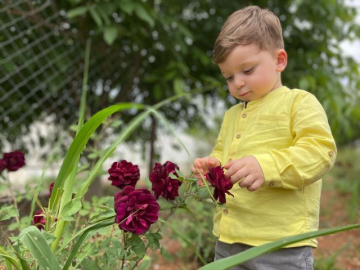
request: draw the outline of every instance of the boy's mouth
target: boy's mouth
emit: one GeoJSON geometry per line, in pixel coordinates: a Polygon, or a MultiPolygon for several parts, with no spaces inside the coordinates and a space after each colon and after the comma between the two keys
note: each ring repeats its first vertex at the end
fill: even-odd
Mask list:
{"type": "Polygon", "coordinates": [[[249,93],[250,92],[247,92],[240,94],[240,97],[243,97],[249,93]]]}

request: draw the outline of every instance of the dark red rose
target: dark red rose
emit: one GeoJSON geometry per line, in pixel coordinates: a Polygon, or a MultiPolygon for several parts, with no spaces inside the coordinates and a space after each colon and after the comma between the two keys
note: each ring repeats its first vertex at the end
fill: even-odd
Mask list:
{"type": "Polygon", "coordinates": [[[7,163],[5,160],[1,159],[0,160],[0,173],[4,170],[6,169],[7,163]]]}
{"type": "Polygon", "coordinates": [[[128,231],[139,235],[144,233],[149,230],[151,224],[155,223],[158,219],[158,213],[160,207],[155,198],[150,192],[149,190],[143,189],[135,189],[131,186],[126,186],[123,190],[116,194],[114,200],[115,201],[114,206],[116,214],[115,222],[119,224],[119,228],[125,231],[128,231]]]}
{"type": "Polygon", "coordinates": [[[140,177],[140,172],[138,166],[126,161],[127,160],[123,160],[120,162],[114,162],[108,172],[110,175],[108,179],[112,181],[112,185],[118,187],[122,190],[125,186],[129,186],[135,187],[136,184],[140,177]]]}
{"type": "Polygon", "coordinates": [[[220,203],[226,203],[226,198],[225,193],[232,196],[235,196],[228,191],[233,187],[233,185],[228,177],[227,178],[224,174],[223,168],[220,166],[216,166],[218,167],[210,168],[208,173],[206,174],[205,175],[206,179],[210,182],[211,186],[215,187],[213,195],[215,200],[219,199],[220,203]]]}
{"type": "Polygon", "coordinates": [[[13,151],[15,152],[5,153],[3,155],[3,160],[7,161],[6,162],[6,169],[9,171],[17,171],[17,170],[25,165],[25,160],[24,153],[23,153],[20,151],[13,151]]]}
{"type": "Polygon", "coordinates": [[[42,210],[38,210],[35,214],[33,218],[33,225],[35,225],[39,230],[43,230],[45,226],[45,219],[44,214],[42,210]]]}
{"type": "Polygon", "coordinates": [[[176,179],[172,179],[168,174],[172,173],[176,176],[178,176],[175,169],[179,170],[179,167],[175,164],[167,160],[162,166],[160,163],[156,163],[152,172],[149,177],[152,184],[152,189],[157,200],[161,194],[161,196],[168,200],[174,200],[178,195],[178,190],[182,183],[182,182],[176,179]]]}

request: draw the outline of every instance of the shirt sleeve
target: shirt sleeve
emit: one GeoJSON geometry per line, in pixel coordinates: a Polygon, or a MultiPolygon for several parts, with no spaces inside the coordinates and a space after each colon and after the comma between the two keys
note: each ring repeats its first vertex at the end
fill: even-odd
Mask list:
{"type": "Polygon", "coordinates": [[[265,185],[274,187],[278,187],[292,189],[299,189],[318,180],[333,166],[337,151],[335,142],[330,129],[325,111],[314,95],[309,93],[304,95],[299,96],[295,99],[291,114],[291,124],[290,126],[293,138],[293,142],[291,146],[287,148],[276,150],[272,150],[266,153],[253,155],[261,165],[265,178],[265,185]]]}
{"type": "Polygon", "coordinates": [[[212,157],[216,157],[214,158],[218,159],[222,166],[225,164],[222,164],[223,160],[223,151],[224,135],[226,128],[228,119],[227,116],[228,111],[226,111],[224,115],[220,130],[219,134],[216,141],[215,146],[209,156],[212,157]]]}

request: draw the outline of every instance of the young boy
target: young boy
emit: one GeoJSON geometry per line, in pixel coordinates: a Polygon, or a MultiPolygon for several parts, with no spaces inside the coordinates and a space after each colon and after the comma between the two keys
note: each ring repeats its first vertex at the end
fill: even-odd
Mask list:
{"type": "MultiPolygon", "coordinates": [[[[227,170],[225,174],[235,184],[231,190],[234,197],[226,196],[227,203],[224,210],[218,211],[214,218],[213,232],[218,238],[215,250],[215,260],[230,256],[246,250],[254,246],[262,245],[285,237],[308,232],[318,229],[321,185],[321,178],[334,164],[336,153],[336,147],[325,112],[315,96],[305,91],[282,86],[281,75],[287,64],[287,55],[284,49],[281,25],[278,18],[271,12],[255,6],[251,6],[235,12],[227,19],[215,43],[213,61],[217,64],[226,80],[231,95],[242,102],[230,108],[225,114],[215,147],[209,157],[195,159],[193,169],[195,173],[205,174],[209,168],[221,165],[227,170]]],[[[312,247],[318,246],[315,238],[290,245],[283,249],[266,254],[249,261],[232,269],[271,270],[313,269],[312,247]]]]}

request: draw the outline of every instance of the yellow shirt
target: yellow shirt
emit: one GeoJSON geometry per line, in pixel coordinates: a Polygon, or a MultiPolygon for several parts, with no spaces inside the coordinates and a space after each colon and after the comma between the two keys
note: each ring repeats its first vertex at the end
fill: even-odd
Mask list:
{"type": "MultiPolygon", "coordinates": [[[[314,95],[302,90],[279,87],[260,99],[249,102],[245,108],[243,102],[232,107],[225,113],[220,132],[213,151],[210,155],[218,159],[224,165],[231,160],[251,155],[255,157],[261,165],[265,178],[265,182],[261,188],[253,193],[235,184],[230,191],[235,197],[226,195],[227,202],[223,210],[219,209],[215,215],[213,232],[222,242],[231,243],[241,243],[256,246],[277,240],[281,238],[311,231],[318,229],[321,186],[321,177],[333,166],[336,155],[336,146],[323,108],[314,95]]],[[[289,245],[289,247],[303,246],[307,245],[317,247],[316,238],[289,245]]]]}

